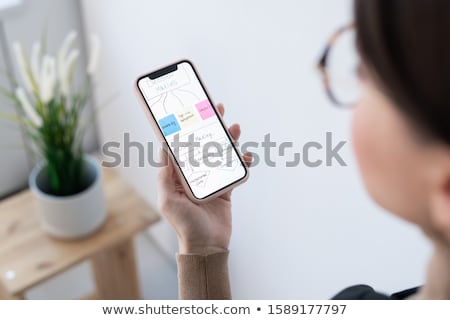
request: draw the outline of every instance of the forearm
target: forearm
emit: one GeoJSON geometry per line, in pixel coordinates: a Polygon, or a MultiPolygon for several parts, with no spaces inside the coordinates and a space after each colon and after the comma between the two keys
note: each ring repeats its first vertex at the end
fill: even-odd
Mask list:
{"type": "Polygon", "coordinates": [[[177,254],[176,257],[178,269],[179,295],[179,299],[196,300],[222,300],[231,299],[231,293],[228,266],[228,251],[204,255],[198,254],[177,254]]]}

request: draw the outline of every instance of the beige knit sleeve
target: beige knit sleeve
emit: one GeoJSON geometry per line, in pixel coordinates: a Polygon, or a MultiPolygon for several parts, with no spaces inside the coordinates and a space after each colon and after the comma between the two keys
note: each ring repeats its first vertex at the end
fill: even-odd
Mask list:
{"type": "Polygon", "coordinates": [[[179,299],[194,300],[222,300],[231,299],[231,292],[229,279],[228,262],[228,257],[229,251],[221,253],[216,253],[207,255],[185,254],[177,254],[176,257],[178,269],[179,299]]]}

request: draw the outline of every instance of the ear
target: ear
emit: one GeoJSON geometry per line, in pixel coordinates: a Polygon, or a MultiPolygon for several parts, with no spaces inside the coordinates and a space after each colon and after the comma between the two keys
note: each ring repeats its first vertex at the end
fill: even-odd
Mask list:
{"type": "Polygon", "coordinates": [[[450,245],[450,168],[447,174],[439,181],[441,181],[436,187],[433,191],[430,199],[431,203],[431,210],[430,214],[432,227],[434,229],[433,236],[439,241],[445,241],[446,246],[450,245]]]}

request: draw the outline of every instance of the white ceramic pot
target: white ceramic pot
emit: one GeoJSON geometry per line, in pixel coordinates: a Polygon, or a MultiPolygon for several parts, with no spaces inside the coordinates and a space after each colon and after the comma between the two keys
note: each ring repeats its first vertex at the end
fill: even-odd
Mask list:
{"type": "Polygon", "coordinates": [[[42,190],[48,189],[48,180],[43,163],[36,165],[33,169],[29,177],[29,185],[31,190],[35,196],[42,226],[44,230],[54,237],[66,239],[74,239],[86,236],[94,232],[102,225],[106,218],[106,207],[103,189],[101,173],[101,168],[98,161],[93,156],[85,155],[84,160],[83,173],[84,177],[89,184],[87,188],[76,194],[68,196],[57,196],[46,193],[42,190]]]}

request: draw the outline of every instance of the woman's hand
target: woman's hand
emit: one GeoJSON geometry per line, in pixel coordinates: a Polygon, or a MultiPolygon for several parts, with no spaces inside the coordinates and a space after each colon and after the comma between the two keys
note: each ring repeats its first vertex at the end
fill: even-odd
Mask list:
{"type": "MultiPolygon", "coordinates": [[[[192,202],[186,195],[175,170],[172,161],[168,160],[167,151],[163,149],[161,153],[161,160],[168,165],[160,169],[158,181],[158,204],[161,211],[175,230],[178,237],[179,245],[179,253],[184,254],[208,254],[227,251],[229,245],[232,228],[231,205],[231,190],[224,194],[203,204],[197,204],[192,202]]],[[[238,124],[230,126],[229,131],[233,139],[237,141],[240,135],[240,128],[238,124]]],[[[247,165],[250,163],[252,158],[251,153],[244,154],[244,159],[247,165]]],[[[223,117],[224,112],[224,108],[222,104],[218,104],[217,109],[223,117]]]]}

